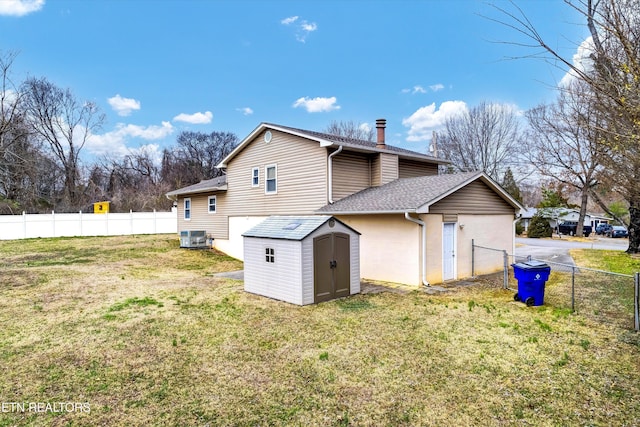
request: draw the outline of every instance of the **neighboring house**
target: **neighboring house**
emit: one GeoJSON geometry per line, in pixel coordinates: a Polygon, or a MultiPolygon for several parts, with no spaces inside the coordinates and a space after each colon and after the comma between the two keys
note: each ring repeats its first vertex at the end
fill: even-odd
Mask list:
{"type": "MultiPolygon", "coordinates": [[[[574,222],[578,222],[580,211],[576,209],[562,208],[544,208],[543,210],[545,215],[549,220],[549,224],[553,230],[556,228],[559,222],[563,222],[567,221],[574,222]]],[[[585,215],[583,224],[587,226],[591,226],[594,230],[597,225],[601,223],[609,223],[612,219],[600,214],[586,213],[585,215]]],[[[525,229],[529,228],[527,219],[530,219],[537,213],[538,209],[532,208],[527,208],[522,217],[523,223],[526,223],[525,229]]]]}
{"type": "MultiPolygon", "coordinates": [[[[514,221],[522,206],[484,173],[438,175],[438,166],[449,162],[431,156],[385,144],[385,120],[377,120],[377,142],[369,142],[262,122],[218,165],[227,175],[166,193],[178,202],[178,230],[206,230],[217,249],[239,259],[243,257],[242,234],[271,215],[295,215],[330,214],[360,232],[360,270],[363,278],[412,284],[435,283],[471,275],[471,238],[480,245],[513,251],[514,245],[514,221]]],[[[485,271],[475,268],[480,274],[502,268],[501,257],[496,265],[486,265],[485,271]]]]}

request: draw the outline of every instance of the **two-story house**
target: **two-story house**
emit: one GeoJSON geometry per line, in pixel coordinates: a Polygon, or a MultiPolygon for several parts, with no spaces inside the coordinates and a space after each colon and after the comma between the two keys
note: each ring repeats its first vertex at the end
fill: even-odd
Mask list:
{"type": "MultiPolygon", "coordinates": [[[[204,230],[213,237],[213,247],[241,260],[243,255],[242,234],[271,215],[290,215],[331,214],[360,232],[361,274],[364,278],[404,283],[415,285],[440,282],[470,275],[471,239],[475,238],[477,243],[512,251],[514,246],[514,219],[522,206],[483,173],[438,175],[438,166],[449,162],[431,156],[385,144],[385,120],[377,120],[377,142],[370,142],[262,122],[218,165],[226,175],[167,193],[178,203],[178,230],[204,230]]],[[[502,267],[501,257],[495,265],[487,265],[486,272],[502,267]]]]}

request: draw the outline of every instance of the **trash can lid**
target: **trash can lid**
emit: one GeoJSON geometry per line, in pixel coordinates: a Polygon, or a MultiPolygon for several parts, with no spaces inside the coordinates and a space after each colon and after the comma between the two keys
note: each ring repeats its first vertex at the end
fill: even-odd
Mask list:
{"type": "Polygon", "coordinates": [[[527,270],[534,270],[550,268],[549,265],[541,261],[534,260],[530,260],[530,261],[521,262],[521,263],[513,264],[519,268],[527,270]]]}

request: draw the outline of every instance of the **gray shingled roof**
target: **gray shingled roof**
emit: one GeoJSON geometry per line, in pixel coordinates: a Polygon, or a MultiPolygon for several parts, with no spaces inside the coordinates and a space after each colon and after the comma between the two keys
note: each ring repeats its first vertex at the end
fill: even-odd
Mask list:
{"type": "MultiPolygon", "coordinates": [[[[242,234],[242,236],[290,240],[302,240],[333,217],[329,215],[314,215],[312,216],[271,216],[249,230],[242,234]]],[[[343,223],[336,219],[334,220],[344,225],[343,223]]]]}
{"type": "Polygon", "coordinates": [[[320,213],[374,213],[414,211],[420,207],[438,201],[441,197],[482,176],[481,172],[448,174],[410,178],[402,178],[378,187],[371,187],[327,205],[316,211],[320,213]]]}
{"type": "Polygon", "coordinates": [[[199,183],[171,191],[165,194],[168,196],[173,196],[193,194],[215,191],[225,191],[227,188],[226,174],[212,179],[200,181],[199,183]]]}

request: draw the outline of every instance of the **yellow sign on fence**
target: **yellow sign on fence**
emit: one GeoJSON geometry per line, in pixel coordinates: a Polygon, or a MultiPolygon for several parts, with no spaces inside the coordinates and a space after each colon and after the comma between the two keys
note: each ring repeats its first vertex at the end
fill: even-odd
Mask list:
{"type": "Polygon", "coordinates": [[[102,201],[104,202],[99,202],[93,203],[94,210],[94,214],[98,214],[107,213],[109,212],[109,208],[110,202],[108,201],[102,201]]]}

